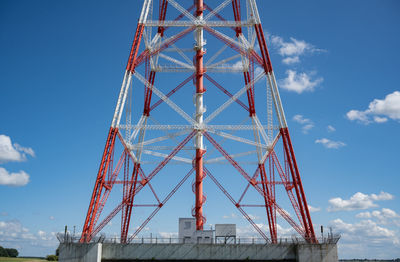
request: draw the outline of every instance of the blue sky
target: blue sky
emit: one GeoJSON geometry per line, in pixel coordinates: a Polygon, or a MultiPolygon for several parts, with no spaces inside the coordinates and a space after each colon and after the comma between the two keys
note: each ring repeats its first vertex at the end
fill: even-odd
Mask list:
{"type": "MultiPolygon", "coordinates": [[[[343,235],[339,245],[339,256],[343,258],[400,258],[400,215],[398,154],[400,126],[400,90],[397,71],[400,66],[400,4],[396,1],[344,1],[328,2],[258,1],[263,28],[268,35],[268,44],[308,201],[313,208],[312,216],[315,226],[324,225],[343,235]]],[[[18,248],[21,255],[43,256],[53,252],[58,244],[53,233],[62,231],[65,225],[81,229],[107,133],[113,113],[138,17],[140,1],[39,1],[1,1],[0,9],[0,245],[18,248]]],[[[177,218],[189,216],[192,203],[189,183],[153,220],[142,234],[170,235],[177,231],[177,218]]],[[[234,208],[220,208],[227,201],[221,197],[210,201],[214,188],[207,181],[205,185],[209,195],[205,209],[209,224],[222,223],[237,223],[241,233],[247,236],[255,235],[234,208]]],[[[118,218],[104,230],[111,235],[118,232],[118,218]]],[[[261,212],[254,215],[256,223],[266,224],[261,212]]],[[[280,232],[291,234],[288,224],[282,222],[280,232]]]]}

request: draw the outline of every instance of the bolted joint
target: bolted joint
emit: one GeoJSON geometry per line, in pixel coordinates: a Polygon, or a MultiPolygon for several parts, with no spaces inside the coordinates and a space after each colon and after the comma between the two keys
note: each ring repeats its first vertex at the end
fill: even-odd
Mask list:
{"type": "Polygon", "coordinates": [[[140,181],[140,183],[143,187],[144,186],[148,183],[148,180],[146,179],[144,179],[140,181]]]}

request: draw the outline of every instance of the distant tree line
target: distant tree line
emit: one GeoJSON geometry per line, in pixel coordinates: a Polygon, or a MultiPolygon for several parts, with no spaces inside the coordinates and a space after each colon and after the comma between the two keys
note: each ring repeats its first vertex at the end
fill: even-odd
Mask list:
{"type": "Polygon", "coordinates": [[[13,248],[3,248],[1,245],[0,248],[0,257],[17,257],[18,255],[19,254],[17,250],[13,248]]]}

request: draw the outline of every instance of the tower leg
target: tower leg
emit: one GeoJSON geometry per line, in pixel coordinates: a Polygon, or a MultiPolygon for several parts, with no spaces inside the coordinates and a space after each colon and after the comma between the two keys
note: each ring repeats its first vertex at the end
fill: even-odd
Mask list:
{"type": "Polygon", "coordinates": [[[115,140],[119,129],[111,127],[108,135],[100,166],[98,172],[90,203],[81,236],[80,242],[88,242],[91,240],[91,236],[94,226],[95,218],[99,208],[99,201],[100,201],[104,185],[105,178],[108,170],[109,165],[113,152],[115,140]]]}
{"type": "MultiPolygon", "coordinates": [[[[196,167],[195,195],[195,207],[196,229],[199,230],[203,230],[204,219],[203,214],[203,210],[202,206],[204,202],[203,193],[203,156],[205,152],[203,142],[203,134],[201,128],[197,132],[195,139],[196,155],[195,167],[196,167]]],[[[203,102],[203,95],[205,91],[203,84],[203,76],[204,72],[203,65],[204,46],[203,33],[203,28],[199,26],[196,30],[196,90],[196,122],[200,127],[203,123],[203,115],[204,111],[203,102]]],[[[203,5],[203,0],[196,0],[196,13],[198,18],[202,19],[203,15],[204,6],[203,5]]]]}

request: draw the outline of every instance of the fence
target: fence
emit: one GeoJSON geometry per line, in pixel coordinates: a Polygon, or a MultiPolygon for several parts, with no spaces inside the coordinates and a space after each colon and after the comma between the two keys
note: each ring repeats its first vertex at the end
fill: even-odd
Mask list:
{"type": "MultiPolygon", "coordinates": [[[[138,237],[133,239],[130,243],[135,244],[181,244],[185,243],[185,239],[179,238],[153,237],[138,237]]],[[[209,244],[271,244],[271,243],[266,241],[264,238],[248,237],[237,237],[235,238],[231,238],[227,241],[219,241],[212,238],[209,244]]],[[[57,238],[60,243],[79,243],[80,236],[75,236],[68,233],[58,233],[57,238]]],[[[307,243],[306,239],[296,236],[291,236],[293,237],[279,238],[277,240],[277,244],[292,244],[307,243]]],[[[103,234],[99,235],[101,236],[97,236],[92,239],[91,242],[96,243],[120,243],[120,239],[117,237],[107,237],[103,234]]],[[[336,234],[328,234],[328,237],[323,237],[317,238],[319,244],[335,244],[340,240],[340,235],[336,234]]]]}

